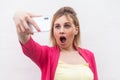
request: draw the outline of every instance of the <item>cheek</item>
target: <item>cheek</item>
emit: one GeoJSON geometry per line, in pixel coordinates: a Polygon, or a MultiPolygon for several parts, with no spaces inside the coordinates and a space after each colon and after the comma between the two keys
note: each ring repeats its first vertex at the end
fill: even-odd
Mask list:
{"type": "Polygon", "coordinates": [[[67,36],[71,39],[75,38],[74,37],[74,34],[72,33],[71,33],[67,36]]]}
{"type": "Polygon", "coordinates": [[[74,39],[75,34],[73,30],[72,30],[68,32],[68,38],[71,39],[69,40],[74,39]]]}
{"type": "Polygon", "coordinates": [[[56,41],[57,38],[58,40],[58,32],[57,31],[53,31],[53,33],[56,41]]]}

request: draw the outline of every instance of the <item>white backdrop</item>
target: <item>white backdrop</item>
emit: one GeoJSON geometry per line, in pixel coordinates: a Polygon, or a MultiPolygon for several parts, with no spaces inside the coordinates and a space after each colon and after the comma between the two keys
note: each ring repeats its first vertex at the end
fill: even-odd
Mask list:
{"type": "MultiPolygon", "coordinates": [[[[120,1],[118,0],[68,0],[0,0],[0,80],[40,80],[40,74],[41,74],[38,67],[28,58],[23,54],[17,38],[15,26],[12,18],[15,12],[19,10],[32,12],[44,15],[51,15],[58,9],[63,6],[69,6],[73,7],[76,11],[80,20],[81,26],[81,33],[82,47],[86,48],[90,50],[94,53],[96,60],[98,72],[99,80],[120,80],[120,76],[119,78],[120,72],[120,44],[120,1]]],[[[49,34],[48,32],[46,33],[37,33],[33,36],[35,40],[42,44],[44,44],[42,43],[49,45],[50,43],[49,38],[49,34]]]]}

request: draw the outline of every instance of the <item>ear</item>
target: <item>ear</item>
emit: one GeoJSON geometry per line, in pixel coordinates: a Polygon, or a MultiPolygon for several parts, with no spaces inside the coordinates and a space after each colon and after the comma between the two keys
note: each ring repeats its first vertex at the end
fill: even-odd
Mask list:
{"type": "Polygon", "coordinates": [[[79,30],[79,27],[77,26],[75,26],[75,35],[77,35],[79,30]]]}

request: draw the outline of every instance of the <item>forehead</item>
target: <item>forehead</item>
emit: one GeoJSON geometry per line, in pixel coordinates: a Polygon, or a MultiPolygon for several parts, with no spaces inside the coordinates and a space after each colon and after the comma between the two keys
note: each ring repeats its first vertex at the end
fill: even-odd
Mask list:
{"type": "Polygon", "coordinates": [[[66,23],[67,22],[72,23],[73,21],[73,20],[70,16],[66,16],[64,15],[60,17],[59,17],[55,20],[54,24],[61,23],[66,23]]]}

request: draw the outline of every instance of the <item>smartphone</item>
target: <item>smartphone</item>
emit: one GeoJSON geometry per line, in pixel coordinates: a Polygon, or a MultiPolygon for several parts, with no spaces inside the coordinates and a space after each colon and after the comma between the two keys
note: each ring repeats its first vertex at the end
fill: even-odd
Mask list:
{"type": "MultiPolygon", "coordinates": [[[[39,17],[34,17],[32,18],[36,23],[39,27],[40,28],[40,32],[46,32],[50,31],[51,25],[51,17],[47,16],[43,16],[39,17]]],[[[34,33],[37,32],[38,32],[32,24],[29,25],[31,29],[34,33]]]]}

